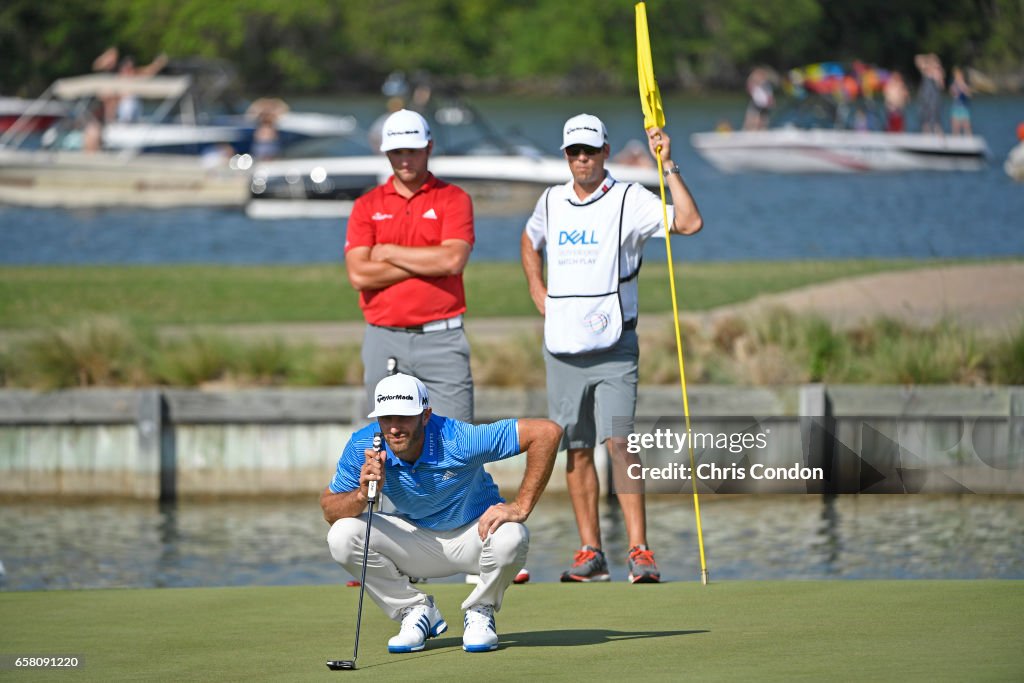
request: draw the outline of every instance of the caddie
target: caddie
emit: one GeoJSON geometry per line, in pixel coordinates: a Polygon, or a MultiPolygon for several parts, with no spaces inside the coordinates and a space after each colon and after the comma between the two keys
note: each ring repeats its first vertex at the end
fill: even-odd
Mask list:
{"type": "MultiPolygon", "coordinates": [[[[647,543],[644,493],[634,482],[631,487],[624,473],[627,457],[625,438],[632,432],[637,396],[639,346],[636,333],[638,314],[638,276],[645,242],[664,228],[662,200],[639,184],[617,182],[604,168],[610,152],[606,127],[598,117],[581,113],[564,124],[562,149],[573,178],[565,184],[547,188],[540,197],[521,237],[521,258],[531,297],[544,319],[544,353],[550,418],[563,428],[567,455],[567,482],[582,546],[560,579],[565,582],[608,581],[611,575],[603,552],[598,519],[598,479],[594,459],[594,445],[604,442],[612,459],[614,479],[628,537],[628,579],[634,583],[660,582],[660,574],[647,543]]],[[[667,211],[673,233],[690,235],[702,229],[703,219],[671,154],[671,140],[662,128],[653,127],[646,131],[651,155],[662,160],[672,201],[667,211]]]]}

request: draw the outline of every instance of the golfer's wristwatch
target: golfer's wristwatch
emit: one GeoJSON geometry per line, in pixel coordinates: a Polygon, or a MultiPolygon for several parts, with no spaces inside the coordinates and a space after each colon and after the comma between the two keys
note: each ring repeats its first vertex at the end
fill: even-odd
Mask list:
{"type": "Polygon", "coordinates": [[[665,171],[664,174],[666,178],[671,174],[675,174],[681,176],[681,169],[677,164],[673,164],[673,166],[665,171]]]}

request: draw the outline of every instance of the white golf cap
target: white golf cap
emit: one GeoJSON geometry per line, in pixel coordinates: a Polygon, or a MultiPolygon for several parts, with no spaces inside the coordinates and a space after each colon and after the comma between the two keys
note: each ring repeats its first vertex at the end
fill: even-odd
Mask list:
{"type": "Polygon", "coordinates": [[[429,405],[429,399],[427,390],[424,384],[418,379],[409,375],[399,373],[385,377],[376,386],[374,394],[374,410],[366,417],[373,418],[388,416],[411,416],[421,414],[429,405]]]}
{"type": "Polygon", "coordinates": [[[560,149],[564,150],[568,145],[581,144],[596,148],[600,148],[607,143],[607,130],[602,121],[596,116],[588,114],[579,114],[566,121],[563,131],[563,143],[560,149]]]}
{"type": "Polygon", "coordinates": [[[380,150],[384,152],[399,149],[422,149],[428,145],[431,139],[430,129],[428,123],[419,113],[404,109],[395,112],[388,117],[383,125],[380,150]]]}

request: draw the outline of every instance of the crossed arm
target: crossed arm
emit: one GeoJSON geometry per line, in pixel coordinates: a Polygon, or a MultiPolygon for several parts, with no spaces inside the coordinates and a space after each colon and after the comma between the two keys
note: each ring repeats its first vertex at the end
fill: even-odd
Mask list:
{"type": "Polygon", "coordinates": [[[394,244],[378,244],[371,247],[354,247],[345,254],[346,271],[352,287],[358,291],[366,289],[381,289],[413,277],[441,277],[460,274],[468,261],[472,248],[471,244],[461,239],[449,239],[436,246],[405,246],[394,244]]]}

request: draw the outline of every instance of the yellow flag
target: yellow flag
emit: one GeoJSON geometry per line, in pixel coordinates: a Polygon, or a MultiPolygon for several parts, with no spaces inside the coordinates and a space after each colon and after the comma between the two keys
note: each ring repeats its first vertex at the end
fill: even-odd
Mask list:
{"type": "Polygon", "coordinates": [[[655,127],[661,128],[665,126],[665,116],[659,90],[655,79],[652,59],[645,3],[640,2],[635,5],[636,21],[637,57],[639,89],[644,118],[644,129],[655,127]]]}

